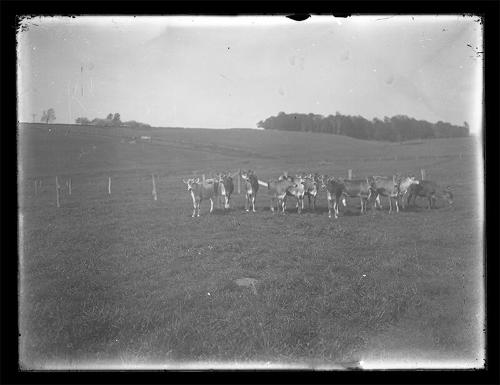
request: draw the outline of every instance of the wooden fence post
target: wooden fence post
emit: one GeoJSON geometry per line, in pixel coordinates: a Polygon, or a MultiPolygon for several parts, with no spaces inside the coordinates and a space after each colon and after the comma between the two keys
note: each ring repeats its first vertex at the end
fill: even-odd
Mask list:
{"type": "Polygon", "coordinates": [[[157,194],[155,180],[154,174],[152,174],[152,181],[153,187],[152,194],[155,201],[157,201],[157,194]]]}
{"type": "Polygon", "coordinates": [[[202,174],[202,180],[204,184],[205,182],[205,174],[202,174]]]}
{"type": "Polygon", "coordinates": [[[421,171],[421,179],[424,180],[425,180],[426,176],[426,170],[424,169],[419,170],[421,171]]]}
{"type": "Polygon", "coordinates": [[[351,180],[352,178],[352,169],[348,169],[348,179],[351,180]]]}
{"type": "Polygon", "coordinates": [[[35,179],[34,184],[34,190],[36,196],[37,194],[37,188],[38,180],[35,179]]]}
{"type": "Polygon", "coordinates": [[[241,194],[241,171],[242,170],[238,169],[238,175],[237,184],[237,188],[238,194],[241,194]]]}
{"type": "Polygon", "coordinates": [[[60,206],[60,199],[59,194],[60,186],[58,181],[58,177],[56,175],[56,202],[58,209],[60,206]]]}
{"type": "Polygon", "coordinates": [[[111,177],[108,177],[108,194],[111,195],[111,177]]]}
{"type": "Polygon", "coordinates": [[[68,183],[68,191],[70,196],[71,196],[72,190],[72,182],[71,178],[69,178],[68,183]]]}

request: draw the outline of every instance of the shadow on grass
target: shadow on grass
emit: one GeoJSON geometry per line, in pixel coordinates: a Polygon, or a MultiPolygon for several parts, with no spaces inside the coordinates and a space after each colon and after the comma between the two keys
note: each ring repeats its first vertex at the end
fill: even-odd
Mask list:
{"type": "MultiPolygon", "coordinates": [[[[247,214],[273,213],[269,206],[262,206],[257,208],[255,213],[251,210],[247,212],[244,207],[232,207],[228,209],[218,208],[214,208],[213,213],[205,212],[200,212],[200,217],[210,215],[217,216],[221,216],[247,214]]],[[[381,209],[377,208],[368,208],[365,213],[361,213],[360,206],[359,208],[352,207],[348,208],[340,208],[339,216],[352,217],[371,215],[378,213],[390,215],[389,208],[385,207],[381,209]]],[[[285,211],[285,215],[305,215],[305,214],[321,216],[328,214],[328,207],[321,206],[314,209],[304,208],[299,214],[296,207],[288,207],[285,211]]],[[[424,213],[438,211],[451,208],[447,206],[440,207],[436,207],[430,210],[426,207],[418,206],[411,206],[404,208],[400,208],[399,213],[409,212],[414,213],[424,213]]],[[[283,215],[283,211],[275,209],[274,214],[277,215],[283,215]]],[[[65,207],[70,208],[75,208],[77,205],[66,204],[65,207]]],[[[391,214],[398,214],[394,208],[391,214]]],[[[190,214],[186,214],[186,217],[191,217],[192,213],[190,214]]]]}
{"type": "Polygon", "coordinates": [[[412,206],[407,206],[403,209],[401,209],[399,210],[403,212],[422,213],[433,212],[433,211],[441,209],[446,207],[436,207],[429,210],[426,205],[425,207],[416,205],[410,205],[412,206]]]}
{"type": "Polygon", "coordinates": [[[226,209],[220,208],[214,208],[214,210],[211,214],[211,215],[220,216],[230,215],[233,212],[237,210],[237,209],[232,208],[226,209]]]}

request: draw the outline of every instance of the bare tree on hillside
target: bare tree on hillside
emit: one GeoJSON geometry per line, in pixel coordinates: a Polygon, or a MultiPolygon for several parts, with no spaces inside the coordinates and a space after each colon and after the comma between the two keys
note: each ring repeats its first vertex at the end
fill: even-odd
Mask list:
{"type": "Polygon", "coordinates": [[[46,111],[44,109],[41,119],[41,121],[46,123],[47,124],[51,122],[56,120],[55,112],[53,108],[51,108],[46,111]]]}
{"type": "Polygon", "coordinates": [[[113,120],[113,125],[118,126],[122,125],[121,124],[121,118],[119,113],[115,113],[112,120],[113,120]]]}

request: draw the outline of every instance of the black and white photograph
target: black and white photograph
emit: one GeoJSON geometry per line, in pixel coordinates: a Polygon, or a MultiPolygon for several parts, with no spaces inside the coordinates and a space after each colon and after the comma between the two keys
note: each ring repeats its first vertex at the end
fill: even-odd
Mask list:
{"type": "Polygon", "coordinates": [[[329,15],[261,15],[208,16],[204,15],[106,15],[48,16],[20,15],[17,30],[17,83],[18,281],[19,369],[26,371],[89,370],[127,370],[298,369],[322,371],[408,369],[485,369],[486,359],[484,96],[484,25],[480,14],[411,15],[377,14],[336,17],[329,15]]]}

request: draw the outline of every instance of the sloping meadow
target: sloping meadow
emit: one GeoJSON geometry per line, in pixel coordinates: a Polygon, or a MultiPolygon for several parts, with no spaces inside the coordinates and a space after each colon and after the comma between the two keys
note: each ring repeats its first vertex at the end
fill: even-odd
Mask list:
{"type": "Polygon", "coordinates": [[[476,165],[479,159],[477,142],[470,138],[403,144],[372,143],[333,135],[235,130],[152,130],[152,143],[129,143],[118,130],[45,132],[43,126],[19,128],[21,163],[19,206],[21,218],[21,245],[20,330],[21,364],[26,368],[83,368],[88,362],[121,365],[220,362],[266,362],[300,364],[309,367],[364,360],[395,359],[404,354],[417,360],[425,356],[441,360],[459,360],[482,366],[482,221],[476,165]],[[349,167],[355,176],[419,173],[425,167],[427,177],[453,189],[454,206],[438,201],[438,209],[428,211],[422,199],[416,208],[389,215],[386,208],[359,215],[359,201],[351,198],[337,220],[328,220],[325,191],[320,192],[317,211],[306,209],[298,216],[292,198],[286,215],[272,214],[263,186],[257,196],[257,213],[244,212],[244,194],[234,196],[230,211],[217,208],[209,215],[209,202],[202,202],[201,218],[192,218],[192,201],[181,178],[217,171],[253,168],[261,180],[276,177],[282,172],[311,171],[346,177],[349,167]],[[55,207],[55,175],[61,183],[60,208],[55,207]],[[152,173],[156,176],[158,200],[152,200],[152,173]],[[241,286],[236,281],[242,278],[255,279],[253,286],[241,286]],[[35,179],[43,182],[34,194],[35,179]],[[72,178],[71,196],[65,182],[72,178]]]}

